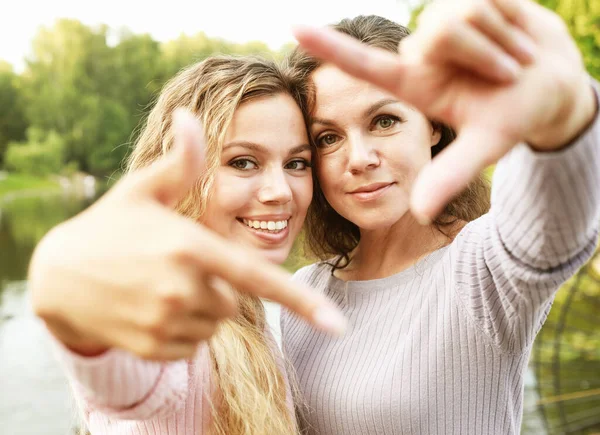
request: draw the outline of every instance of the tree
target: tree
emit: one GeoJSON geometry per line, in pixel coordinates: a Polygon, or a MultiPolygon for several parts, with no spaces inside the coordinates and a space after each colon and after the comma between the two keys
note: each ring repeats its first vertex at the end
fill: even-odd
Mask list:
{"type": "Polygon", "coordinates": [[[19,141],[24,139],[27,123],[23,112],[22,101],[20,90],[19,77],[14,73],[10,64],[4,62],[0,62],[0,167],[4,166],[4,156],[9,143],[13,141],[19,141]]]}
{"type": "Polygon", "coordinates": [[[577,43],[580,50],[583,56],[587,71],[595,78],[600,80],[600,1],[596,0],[539,0],[539,3],[558,13],[564,20],[577,43]]]}
{"type": "Polygon", "coordinates": [[[27,61],[27,68],[24,74],[28,118],[31,126],[46,132],[54,131],[63,139],[66,162],[75,162],[82,170],[89,171],[91,167],[88,156],[94,148],[105,146],[97,135],[102,129],[101,125],[89,126],[89,118],[99,119],[98,114],[92,115],[89,111],[101,107],[97,100],[105,99],[109,95],[113,77],[110,60],[111,50],[106,43],[107,28],[103,27],[93,30],[74,20],[59,20],[52,29],[43,28],[38,34],[33,43],[33,57],[27,61]]]}

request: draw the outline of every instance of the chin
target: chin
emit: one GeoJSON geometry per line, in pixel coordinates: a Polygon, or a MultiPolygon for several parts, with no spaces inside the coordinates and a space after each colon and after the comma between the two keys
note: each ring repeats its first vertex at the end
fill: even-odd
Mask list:
{"type": "Polygon", "coordinates": [[[261,250],[261,254],[270,262],[274,264],[280,265],[284,263],[288,256],[291,249],[287,248],[271,249],[267,249],[261,250]]]}
{"type": "Polygon", "coordinates": [[[375,214],[372,210],[366,213],[352,213],[352,216],[346,218],[349,220],[360,228],[361,230],[374,231],[382,229],[387,229],[393,226],[409,213],[408,208],[399,209],[393,210],[377,209],[375,214]]]}

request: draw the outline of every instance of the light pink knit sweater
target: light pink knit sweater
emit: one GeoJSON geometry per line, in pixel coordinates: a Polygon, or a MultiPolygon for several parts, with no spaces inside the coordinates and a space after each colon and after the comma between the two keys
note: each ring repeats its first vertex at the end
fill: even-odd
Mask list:
{"type": "MultiPolygon", "coordinates": [[[[215,389],[211,379],[210,355],[206,343],[199,345],[196,355],[192,360],[183,360],[167,363],[145,361],[123,350],[113,349],[97,357],[83,357],[70,351],[54,339],[58,357],[65,369],[76,398],[83,410],[83,415],[92,435],[151,435],[199,435],[209,433],[211,409],[210,401],[215,389]]],[[[276,356],[279,366],[287,380],[280,353],[271,333],[267,331],[267,337],[276,356]]],[[[288,386],[287,403],[293,415],[293,404],[288,386]]]]}

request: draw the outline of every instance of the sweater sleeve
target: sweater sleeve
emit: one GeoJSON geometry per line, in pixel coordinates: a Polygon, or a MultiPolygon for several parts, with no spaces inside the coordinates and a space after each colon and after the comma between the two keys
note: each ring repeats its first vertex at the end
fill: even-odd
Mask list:
{"type": "Polygon", "coordinates": [[[597,245],[600,220],[600,115],[596,115],[595,121],[575,141],[559,152],[537,153],[524,144],[518,145],[498,163],[493,179],[492,206],[488,214],[466,226],[453,242],[454,284],[460,303],[477,327],[493,340],[494,344],[509,352],[521,352],[529,346],[545,320],[556,292],[592,255],[597,245]]]}
{"type": "Polygon", "coordinates": [[[183,360],[166,363],[143,360],[123,350],[111,349],[97,357],[84,357],[71,351],[52,336],[53,347],[56,355],[67,375],[77,400],[81,403],[85,412],[97,411],[116,419],[144,420],[172,412],[181,407],[187,398],[190,373],[190,362],[183,360]]]}

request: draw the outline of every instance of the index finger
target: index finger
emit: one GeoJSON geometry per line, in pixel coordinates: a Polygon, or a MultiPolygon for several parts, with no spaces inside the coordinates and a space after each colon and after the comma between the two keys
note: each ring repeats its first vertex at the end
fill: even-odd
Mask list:
{"type": "Polygon", "coordinates": [[[451,200],[468,186],[471,181],[480,174],[482,170],[499,159],[514,145],[515,141],[496,132],[492,132],[476,125],[467,125],[453,142],[421,170],[413,186],[411,194],[411,210],[413,214],[420,222],[427,224],[434,220],[451,200]]]}
{"type": "Polygon", "coordinates": [[[320,28],[304,26],[296,26],[293,32],[300,45],[312,55],[325,61],[330,62],[349,74],[372,83],[380,87],[390,91],[401,97],[402,92],[403,74],[408,72],[406,66],[400,59],[398,55],[382,49],[365,45],[350,36],[328,28],[320,28]]]}
{"type": "Polygon", "coordinates": [[[207,233],[205,241],[195,246],[202,246],[202,252],[195,253],[195,259],[204,266],[206,272],[217,276],[231,284],[236,290],[271,300],[285,306],[322,330],[338,335],[345,330],[346,320],[334,304],[323,295],[316,292],[309,287],[291,280],[291,274],[269,262],[250,254],[244,250],[221,239],[215,234],[207,233]],[[207,256],[206,247],[210,245],[210,251],[207,256]]]}

